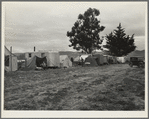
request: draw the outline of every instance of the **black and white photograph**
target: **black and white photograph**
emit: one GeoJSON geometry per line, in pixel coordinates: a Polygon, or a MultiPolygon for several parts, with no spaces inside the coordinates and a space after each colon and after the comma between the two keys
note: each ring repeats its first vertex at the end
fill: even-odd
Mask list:
{"type": "Polygon", "coordinates": [[[1,116],[7,118],[13,117],[26,118],[34,117],[47,118],[51,117],[54,118],[87,118],[130,117],[134,117],[139,118],[148,116],[148,42],[148,16],[148,7],[146,1],[109,1],[105,2],[97,1],[76,2],[71,1],[55,2],[54,1],[42,2],[37,1],[35,2],[22,2],[8,1],[2,3],[1,19],[2,23],[1,52],[1,76],[1,116]]]}

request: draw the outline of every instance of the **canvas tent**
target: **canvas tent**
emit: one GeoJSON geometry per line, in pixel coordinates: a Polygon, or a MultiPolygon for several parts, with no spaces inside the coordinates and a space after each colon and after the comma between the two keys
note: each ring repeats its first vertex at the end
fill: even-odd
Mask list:
{"type": "MultiPolygon", "coordinates": [[[[60,67],[60,57],[59,52],[49,51],[50,52],[45,52],[45,56],[47,57],[47,63],[48,67],[60,67]]],[[[42,54],[44,54],[43,52],[42,54]]]]}
{"type": "Polygon", "coordinates": [[[107,55],[103,55],[103,64],[109,64],[108,61],[108,56],[107,55]]]}
{"type": "Polygon", "coordinates": [[[38,67],[42,67],[42,65],[44,62],[47,66],[47,61],[46,57],[40,58],[36,56],[32,57],[34,58],[28,60],[27,62],[26,60],[25,66],[26,67],[21,70],[27,70],[25,71],[31,70],[35,70],[37,66],[38,67]]]}
{"type": "Polygon", "coordinates": [[[126,60],[125,57],[117,57],[117,61],[120,63],[125,63],[126,60]]]}
{"type": "Polygon", "coordinates": [[[83,54],[85,55],[80,55],[75,58],[74,61],[75,62],[81,62],[81,58],[83,61],[84,62],[87,57],[91,55],[89,54],[83,54]]]}
{"type": "Polygon", "coordinates": [[[90,54],[82,54],[84,55],[80,55],[75,58],[73,62],[74,65],[83,65],[86,59],[86,58],[90,56],[90,54]]]}
{"type": "Polygon", "coordinates": [[[6,47],[5,45],[5,71],[9,72],[10,71],[14,71],[18,70],[17,56],[16,56],[9,51],[6,47]]]}
{"type": "Polygon", "coordinates": [[[80,56],[76,56],[78,57],[74,58],[74,62],[80,62],[80,56]]]}
{"type": "Polygon", "coordinates": [[[99,58],[97,59],[96,60],[98,65],[103,65],[104,61],[104,58],[102,54],[94,54],[93,57],[99,58]]]}
{"type": "Polygon", "coordinates": [[[84,66],[98,66],[97,61],[97,57],[94,57],[90,56],[86,58],[84,64],[84,66]]]}
{"type": "Polygon", "coordinates": [[[81,60],[80,62],[80,56],[76,56],[78,57],[74,58],[73,62],[73,66],[81,65],[80,64],[81,60]]]}
{"type": "Polygon", "coordinates": [[[60,55],[60,67],[68,67],[66,68],[71,67],[72,67],[72,63],[68,57],[67,55],[60,55]]]}
{"type": "Polygon", "coordinates": [[[109,55],[107,55],[108,57],[108,62],[109,64],[113,64],[113,57],[109,55]]]}
{"type": "Polygon", "coordinates": [[[113,63],[116,64],[117,62],[117,57],[115,56],[113,56],[113,63]]]}
{"type": "Polygon", "coordinates": [[[47,66],[50,67],[60,67],[60,59],[59,52],[53,51],[40,51],[38,52],[31,52],[25,53],[25,57],[27,61],[28,61],[34,57],[35,56],[42,58],[45,57],[47,58],[47,66]]]}

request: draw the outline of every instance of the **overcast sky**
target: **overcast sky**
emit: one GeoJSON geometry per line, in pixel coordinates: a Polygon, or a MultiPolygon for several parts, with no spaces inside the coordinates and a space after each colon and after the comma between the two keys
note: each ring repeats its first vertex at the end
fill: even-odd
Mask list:
{"type": "Polygon", "coordinates": [[[121,23],[123,28],[125,28],[126,34],[130,35],[135,34],[135,43],[139,51],[145,49],[145,22],[146,10],[147,2],[5,2],[5,45],[9,50],[11,45],[13,48],[13,52],[19,52],[17,53],[26,52],[32,52],[35,45],[37,50],[60,50],[64,51],[73,49],[67,46],[70,44],[69,39],[66,35],[67,31],[70,31],[73,25],[77,19],[79,14],[83,14],[88,8],[95,8],[99,10],[100,14],[98,18],[101,22],[101,25],[105,26],[105,30],[99,34],[100,36],[104,36],[112,31],[121,23]]]}

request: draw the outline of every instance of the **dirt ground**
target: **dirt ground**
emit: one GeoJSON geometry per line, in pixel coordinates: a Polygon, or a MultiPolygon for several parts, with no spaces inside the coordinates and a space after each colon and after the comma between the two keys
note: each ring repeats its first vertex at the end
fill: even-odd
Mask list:
{"type": "Polygon", "coordinates": [[[145,85],[145,73],[144,68],[133,67],[133,68],[129,67],[128,64],[113,64],[111,65],[107,65],[96,67],[73,67],[65,69],[48,69],[44,71],[18,71],[11,73],[6,73],[4,80],[4,106],[5,110],[144,110],[145,103],[144,100],[145,93],[144,89],[145,85]]]}

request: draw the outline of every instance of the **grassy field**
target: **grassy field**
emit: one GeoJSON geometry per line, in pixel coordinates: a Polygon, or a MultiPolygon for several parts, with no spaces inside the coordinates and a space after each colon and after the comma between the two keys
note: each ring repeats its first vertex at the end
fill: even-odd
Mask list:
{"type": "Polygon", "coordinates": [[[6,73],[4,80],[4,106],[5,110],[144,110],[144,99],[145,91],[144,93],[145,81],[145,73],[144,69],[136,67],[131,68],[126,64],[114,64],[112,65],[108,65],[97,67],[74,67],[66,69],[48,69],[44,71],[19,71],[11,73],[6,73]]]}

